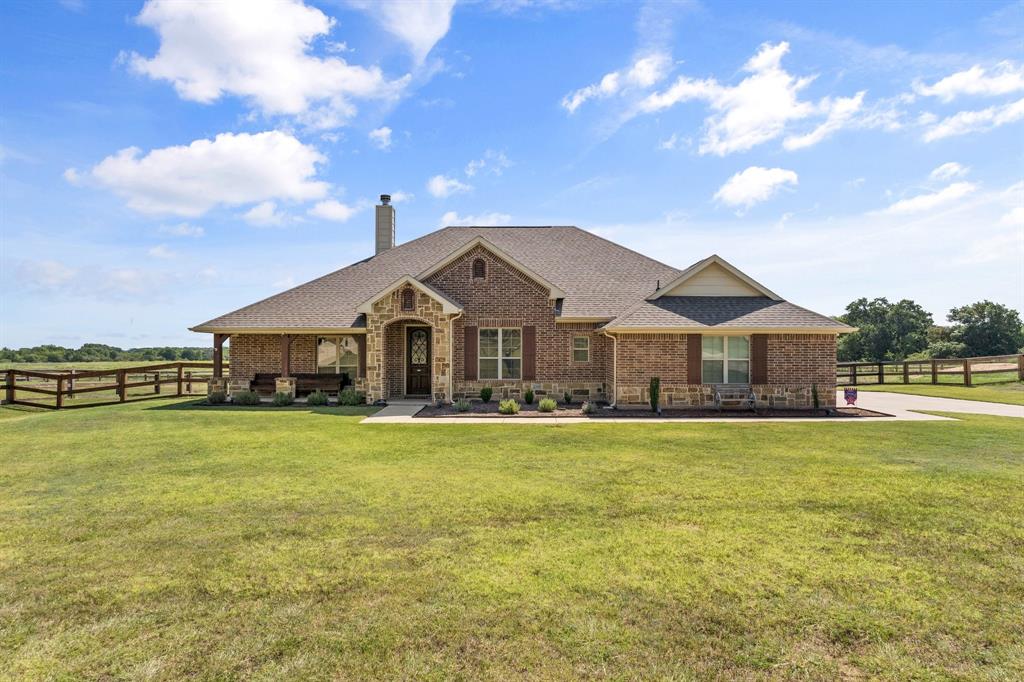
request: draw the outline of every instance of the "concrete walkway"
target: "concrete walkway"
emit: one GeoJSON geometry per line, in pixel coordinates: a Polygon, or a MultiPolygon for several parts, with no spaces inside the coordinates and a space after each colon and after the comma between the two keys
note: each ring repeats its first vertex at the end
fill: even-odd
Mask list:
{"type": "MultiPolygon", "coordinates": [[[[740,418],[627,418],[590,419],[585,417],[551,417],[507,418],[497,417],[485,418],[473,417],[413,418],[426,404],[407,402],[390,404],[379,412],[363,420],[361,424],[500,424],[561,425],[587,423],[643,423],[647,424],[668,423],[706,423],[725,422],[734,424],[771,422],[776,423],[815,422],[861,423],[903,421],[948,421],[947,417],[925,414],[920,411],[963,413],[1024,418],[1024,407],[1005,404],[880,392],[860,392],[856,406],[892,416],[855,418],[844,417],[828,418],[824,417],[802,418],[780,417],[740,418]]],[[[841,390],[837,392],[837,404],[844,404],[841,390]]]]}
{"type": "MultiPolygon", "coordinates": [[[[899,418],[936,418],[932,416],[918,414],[922,411],[961,413],[1024,418],[1024,406],[968,400],[934,397],[900,393],[862,391],[858,393],[857,406],[866,409],[892,415],[899,418]]],[[[845,404],[841,390],[837,394],[837,405],[845,404]]]]}

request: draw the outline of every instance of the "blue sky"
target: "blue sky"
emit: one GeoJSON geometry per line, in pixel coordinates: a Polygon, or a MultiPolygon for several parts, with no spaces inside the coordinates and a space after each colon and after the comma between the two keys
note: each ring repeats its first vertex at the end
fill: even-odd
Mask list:
{"type": "Polygon", "coordinates": [[[915,299],[942,321],[949,308],[985,298],[1024,308],[1024,5],[1017,3],[611,3],[504,1],[375,4],[370,2],[104,3],[81,1],[0,4],[0,346],[97,341],[123,346],[209,343],[186,328],[372,254],[372,205],[381,192],[396,195],[398,240],[406,241],[447,224],[575,224],[681,268],[716,252],[794,302],[834,315],[856,296],[915,299]]]}

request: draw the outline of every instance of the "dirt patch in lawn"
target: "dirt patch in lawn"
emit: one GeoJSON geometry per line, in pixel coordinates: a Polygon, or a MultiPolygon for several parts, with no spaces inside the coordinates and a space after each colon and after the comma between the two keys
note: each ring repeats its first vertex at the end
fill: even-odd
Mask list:
{"type": "Polygon", "coordinates": [[[448,405],[440,407],[428,406],[416,414],[416,418],[470,417],[477,418],[504,418],[508,417],[527,418],[584,417],[592,419],[635,419],[640,418],[663,419],[686,418],[781,418],[836,417],[846,418],[883,417],[891,415],[854,407],[840,407],[830,414],[823,410],[801,409],[762,409],[755,411],[746,410],[684,409],[663,409],[661,415],[642,409],[618,409],[596,408],[594,412],[586,414],[576,405],[561,405],[553,412],[540,412],[536,405],[522,404],[518,415],[499,414],[497,402],[482,403],[474,401],[468,411],[460,412],[448,405]]]}

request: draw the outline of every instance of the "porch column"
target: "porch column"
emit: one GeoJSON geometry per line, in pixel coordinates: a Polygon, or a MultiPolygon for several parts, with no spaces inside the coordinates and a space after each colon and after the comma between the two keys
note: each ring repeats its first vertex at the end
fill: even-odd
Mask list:
{"type": "Polygon", "coordinates": [[[289,335],[282,335],[281,340],[281,375],[284,379],[290,376],[290,348],[293,336],[289,335]]]}
{"type": "Polygon", "coordinates": [[[223,344],[230,336],[226,334],[219,334],[215,333],[213,339],[213,378],[222,378],[223,374],[223,354],[222,350],[223,344]]]}

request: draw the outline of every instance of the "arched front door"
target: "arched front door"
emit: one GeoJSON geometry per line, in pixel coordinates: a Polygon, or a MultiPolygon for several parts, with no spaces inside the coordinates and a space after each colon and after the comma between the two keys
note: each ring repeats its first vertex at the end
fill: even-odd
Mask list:
{"type": "Polygon", "coordinates": [[[431,330],[427,327],[408,327],[406,331],[406,394],[412,396],[429,396],[431,392],[431,330]]]}

